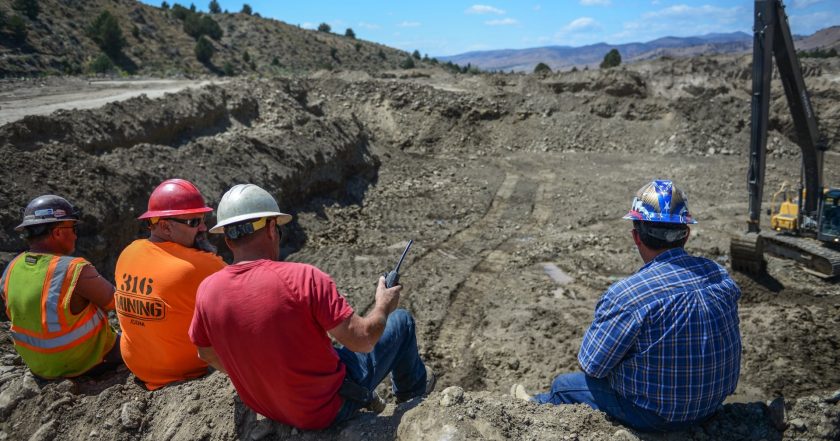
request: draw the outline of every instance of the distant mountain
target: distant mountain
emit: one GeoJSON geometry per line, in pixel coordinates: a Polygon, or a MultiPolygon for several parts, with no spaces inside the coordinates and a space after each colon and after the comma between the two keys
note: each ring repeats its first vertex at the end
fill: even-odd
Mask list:
{"type": "Polygon", "coordinates": [[[732,33],[715,33],[692,37],[665,37],[643,43],[632,43],[616,45],[601,43],[581,47],[553,46],[524,49],[513,49],[470,52],[452,56],[437,57],[443,61],[451,61],[460,65],[470,64],[485,70],[516,71],[531,71],[540,62],[548,64],[553,70],[587,66],[595,67],[602,61],[605,54],[614,48],[619,51],[624,61],[636,61],[665,56],[692,56],[702,54],[743,52],[752,49],[752,35],[742,32],[732,33]]]}
{"type": "Polygon", "coordinates": [[[812,35],[805,37],[800,40],[796,41],[795,45],[798,50],[813,50],[818,48],[827,50],[833,48],[840,51],[840,26],[832,26],[818,31],[812,35]]]}

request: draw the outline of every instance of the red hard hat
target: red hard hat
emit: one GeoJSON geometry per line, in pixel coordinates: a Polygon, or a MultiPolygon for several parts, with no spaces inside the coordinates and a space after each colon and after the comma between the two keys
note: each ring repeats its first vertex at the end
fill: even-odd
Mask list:
{"type": "Polygon", "coordinates": [[[148,202],[148,210],[138,217],[139,220],[158,217],[166,217],[187,214],[212,212],[212,209],[206,206],[204,199],[200,192],[191,182],[181,179],[169,179],[160,184],[152,193],[148,202]]]}

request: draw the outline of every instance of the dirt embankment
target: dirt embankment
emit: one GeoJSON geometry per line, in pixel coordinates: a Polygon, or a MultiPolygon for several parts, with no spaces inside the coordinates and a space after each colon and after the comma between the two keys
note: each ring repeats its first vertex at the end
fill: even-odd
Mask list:
{"type": "MultiPolygon", "coordinates": [[[[693,230],[688,251],[727,264],[729,235],[742,230],[746,216],[746,175],[749,117],[749,86],[742,59],[707,58],[653,62],[605,72],[592,71],[542,77],[511,75],[400,77],[375,78],[359,73],[326,74],[306,79],[239,82],[179,93],[155,100],[139,98],[95,110],[59,113],[0,127],[0,152],[4,157],[0,241],[4,262],[23,246],[12,230],[27,199],[46,191],[65,195],[86,210],[77,254],[88,257],[107,275],[120,249],[140,232],[134,217],[144,209],[147,195],[162,179],[178,176],[195,181],[212,206],[231,184],[250,181],[270,189],[295,216],[289,259],[315,264],[333,276],[343,294],[360,313],[371,304],[376,276],[391,266],[408,238],[416,241],[404,267],[402,304],[417,318],[420,352],[439,375],[438,389],[427,400],[395,406],[384,384],[379,389],[391,402],[382,415],[366,414],[322,432],[302,432],[257,417],[238,401],[228,380],[220,373],[153,392],[145,391],[128,371],[64,382],[41,382],[29,377],[10,344],[5,324],[0,352],[0,437],[15,439],[395,439],[612,439],[695,440],[788,439],[831,440],[839,437],[840,289],[835,282],[812,278],[788,261],[770,259],[768,276],[754,279],[735,274],[743,293],[739,308],[744,349],[738,390],[713,419],[689,431],[665,435],[638,434],[583,406],[536,406],[505,395],[513,381],[523,383],[530,392],[547,390],[554,375],[577,370],[576,353],[599,296],[611,283],[635,271],[641,265],[622,218],[636,189],[653,177],[672,178],[688,191],[691,209],[700,222],[693,230]],[[773,412],[766,402],[781,397],[786,413],[773,412]]],[[[780,87],[774,89],[774,131],[771,136],[767,189],[797,179],[799,168],[788,117],[778,111],[784,100],[780,87]]],[[[812,71],[807,81],[830,144],[838,141],[837,66],[827,63],[812,71]]],[[[826,182],[840,184],[840,156],[826,155],[826,182]]]]}

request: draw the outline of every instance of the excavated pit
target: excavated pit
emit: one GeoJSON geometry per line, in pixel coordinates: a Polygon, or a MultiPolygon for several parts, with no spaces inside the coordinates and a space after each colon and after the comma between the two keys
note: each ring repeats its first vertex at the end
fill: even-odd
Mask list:
{"type": "MultiPolygon", "coordinates": [[[[665,435],[638,434],[583,406],[535,406],[505,396],[512,382],[522,382],[530,392],[545,391],[556,374],[577,370],[576,352],[599,296],[611,283],[635,271],[641,264],[622,217],[636,188],[654,177],[671,177],[687,190],[697,223],[687,249],[726,265],[729,236],[744,229],[747,196],[745,186],[749,132],[749,86],[745,59],[720,57],[649,62],[609,72],[593,71],[537,76],[511,75],[452,76],[436,72],[410,78],[349,73],[321,74],[306,78],[239,81],[175,93],[156,100],[137,98],[93,110],[65,111],[0,126],[0,152],[6,161],[0,193],[0,260],[5,263],[24,245],[12,230],[27,199],[44,191],[65,195],[85,211],[77,254],[88,258],[108,276],[121,249],[142,232],[134,218],[143,211],[149,192],[162,180],[178,176],[195,182],[213,207],[231,184],[251,181],[271,190],[294,216],[287,259],[315,264],[331,275],[358,312],[372,305],[375,278],[392,265],[408,238],[416,241],[404,264],[402,305],[417,317],[420,352],[439,375],[437,391],[424,401],[396,406],[391,398],[383,415],[365,414],[327,431],[301,432],[260,418],[239,402],[229,382],[221,373],[148,393],[126,370],[98,377],[46,383],[29,377],[12,347],[4,323],[0,348],[0,435],[10,439],[312,439],[724,439],[837,439],[840,434],[840,346],[840,286],[804,273],[789,261],[770,259],[768,276],[754,279],[734,274],[743,292],[739,310],[744,350],[738,391],[713,419],[689,431],[665,435]],[[783,396],[787,406],[786,426],[774,425],[765,402],[783,396]]],[[[775,85],[767,190],[798,178],[798,155],[780,84],[775,85]]],[[[838,141],[837,62],[808,66],[808,85],[830,145],[838,141]]],[[[826,183],[840,185],[840,155],[826,155],[826,183]]]]}

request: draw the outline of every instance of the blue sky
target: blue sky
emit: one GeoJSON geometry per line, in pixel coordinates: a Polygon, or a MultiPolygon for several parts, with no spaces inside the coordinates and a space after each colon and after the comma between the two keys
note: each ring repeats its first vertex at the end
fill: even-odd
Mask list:
{"type": "MultiPolygon", "coordinates": [[[[578,46],[600,42],[615,44],[646,41],[665,36],[690,36],[716,32],[751,31],[754,2],[745,0],[672,1],[668,0],[564,0],[546,1],[480,0],[476,2],[452,0],[401,1],[365,0],[353,2],[316,0],[283,2],[266,0],[218,0],[223,8],[232,12],[241,10],[242,4],[246,3],[263,16],[308,28],[315,28],[322,22],[328,23],[334,32],[343,34],[346,28],[352,28],[359,38],[410,51],[417,50],[431,56],[452,55],[469,51],[559,45],[578,46]]],[[[840,0],[789,0],[785,2],[793,33],[810,34],[822,28],[840,24],[840,0]]],[[[209,0],[193,0],[198,9],[206,11],[209,0]]],[[[189,0],[176,0],[185,6],[189,6],[189,0]]],[[[161,3],[143,0],[156,6],[161,3]]]]}

